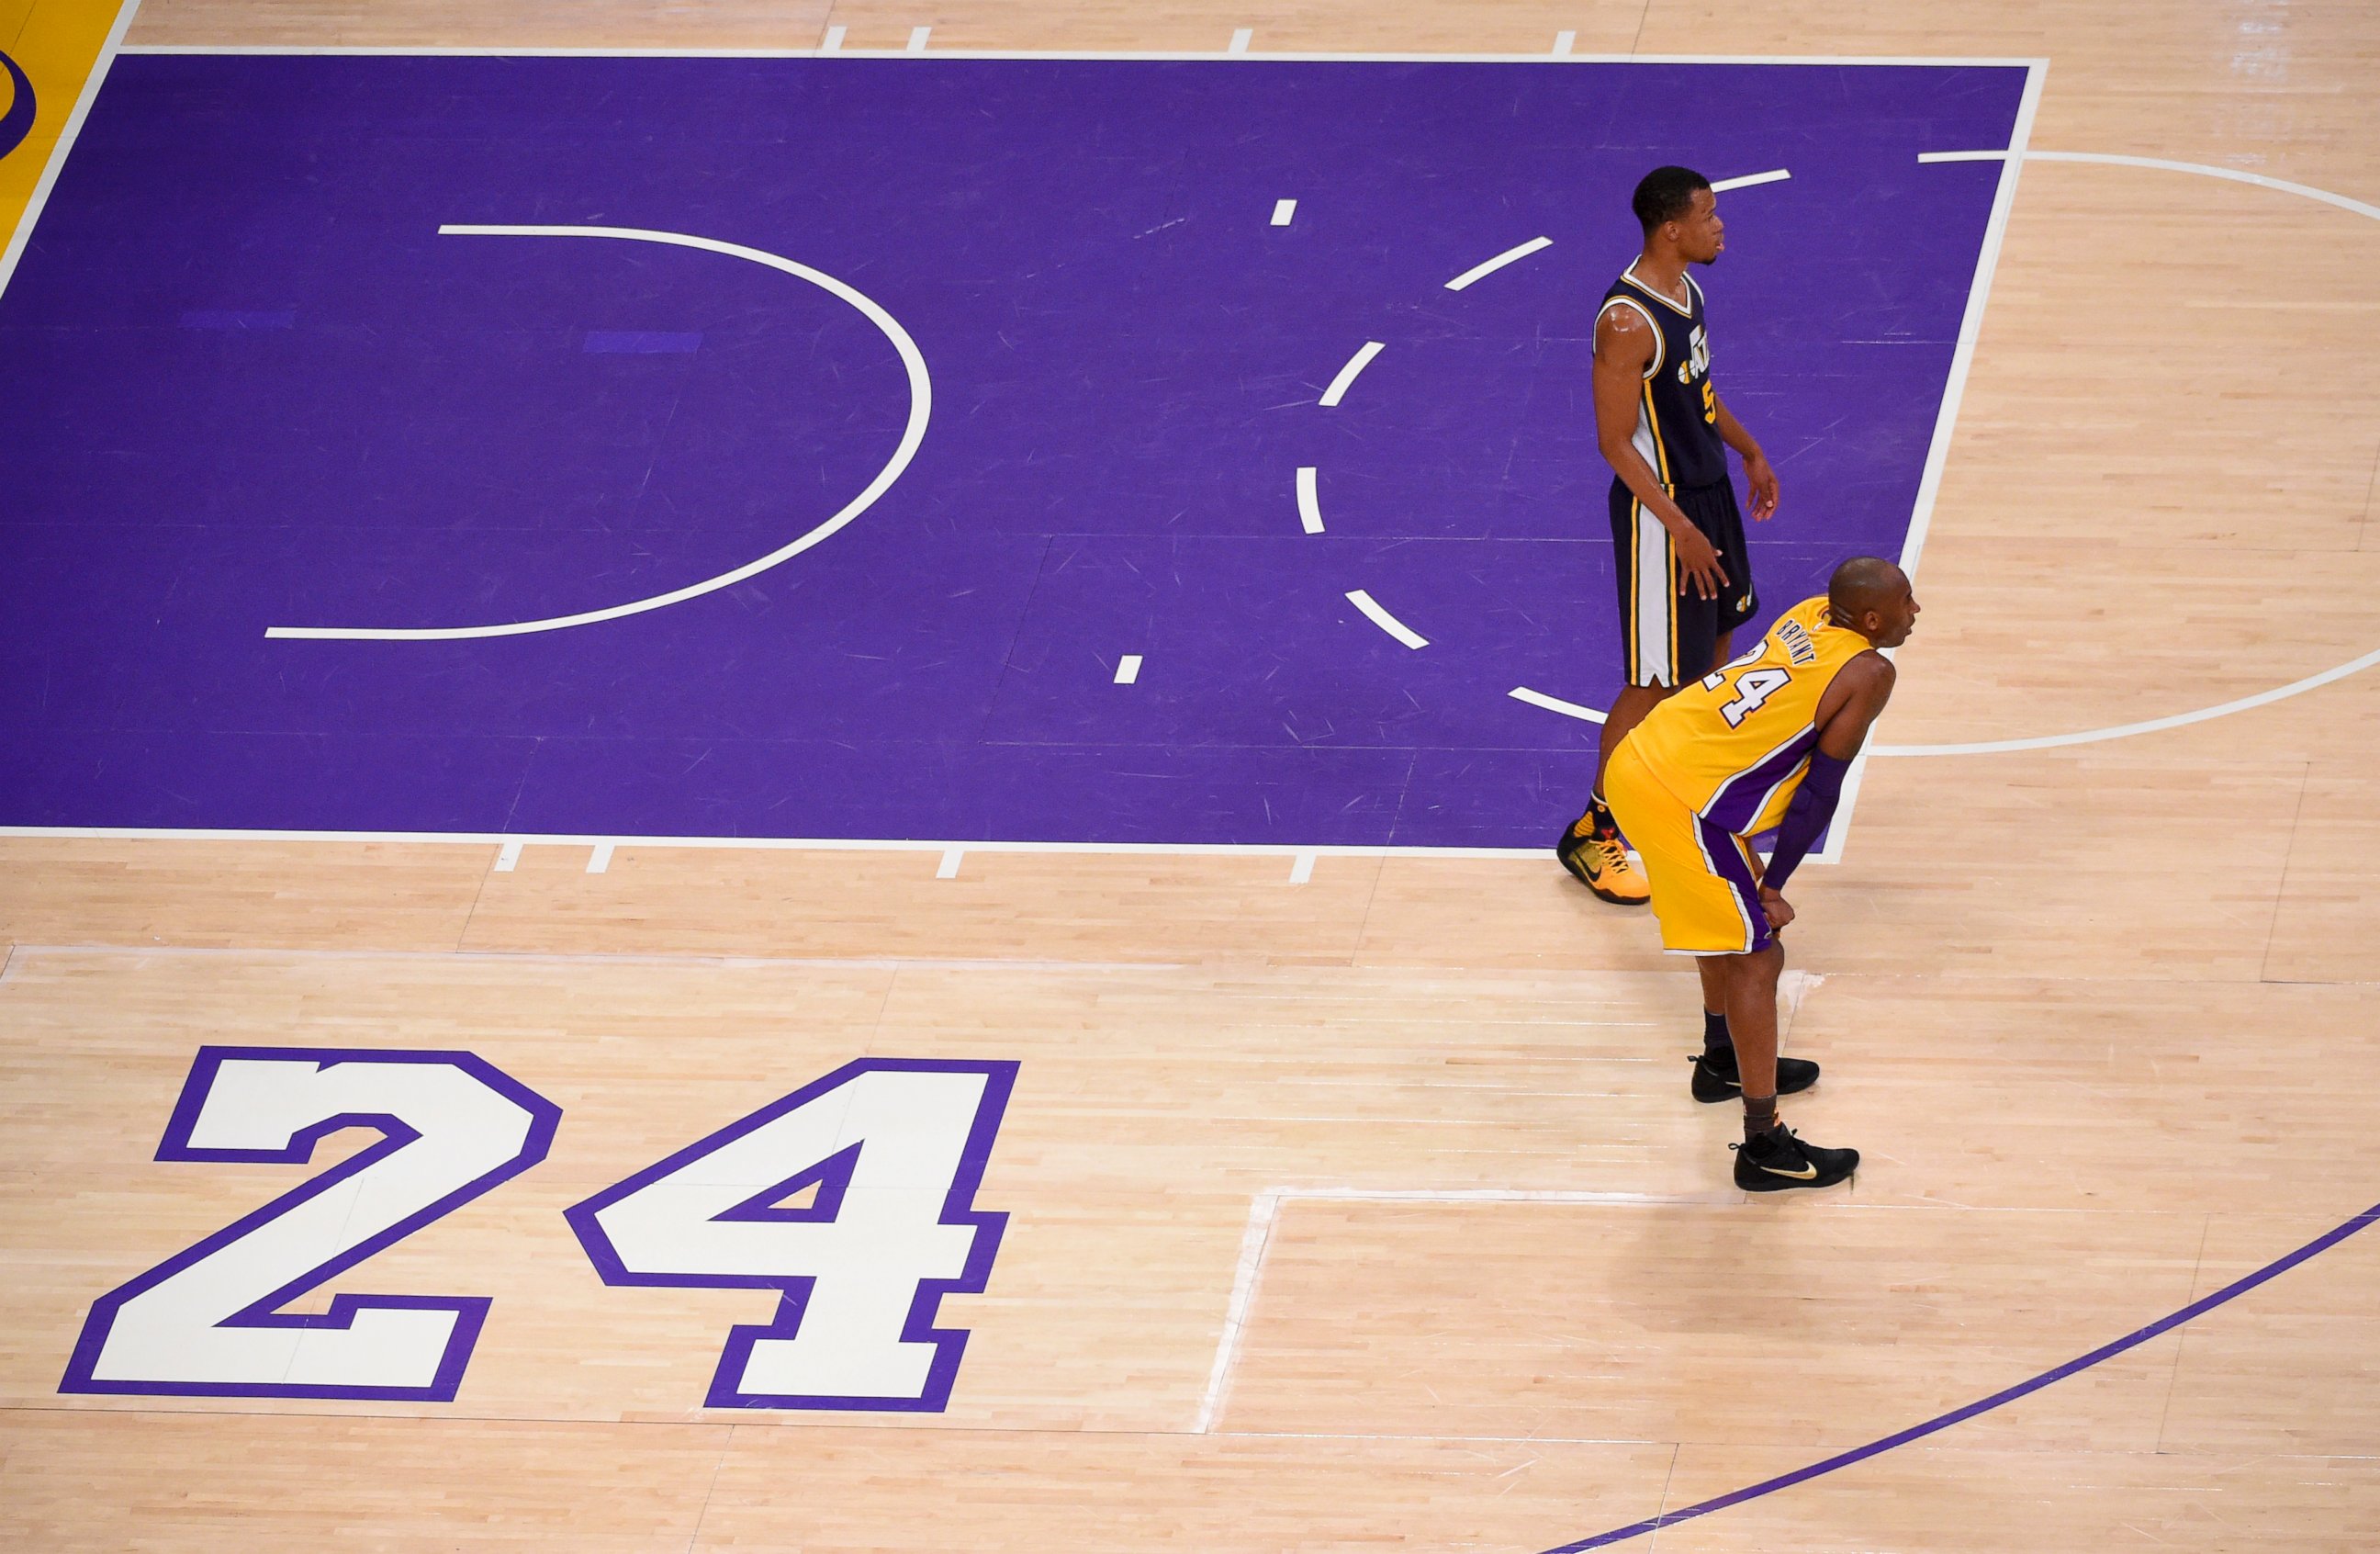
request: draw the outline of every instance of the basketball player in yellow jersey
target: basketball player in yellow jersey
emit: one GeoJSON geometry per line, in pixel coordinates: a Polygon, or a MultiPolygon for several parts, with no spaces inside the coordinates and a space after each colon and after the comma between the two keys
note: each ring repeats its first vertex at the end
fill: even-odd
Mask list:
{"type": "Polygon", "coordinates": [[[1733,1171],[1737,1186],[1753,1192],[1832,1185],[1852,1175],[1858,1152],[1806,1146],[1777,1119],[1777,1095],[1806,1088],[1819,1076],[1815,1063],[1779,1059],[1775,998],[1784,956],[1776,936],[1795,916],[1780,892],[1834,814],[1844,774],[1895,685],[1895,666],[1876,650],[1905,642],[1919,612],[1908,578],[1890,562],[1862,556],[1836,568],[1827,594],[1790,609],[1755,649],[1653,708],[1612,754],[1605,794],[1646,868],[1665,949],[1698,957],[1706,1014],[1706,1052],[1695,1060],[1693,1092],[1702,1101],[1742,1096],[1745,1131],[1733,1171]],[[1774,826],[1779,839],[1765,873],[1747,838],[1774,826]]]}

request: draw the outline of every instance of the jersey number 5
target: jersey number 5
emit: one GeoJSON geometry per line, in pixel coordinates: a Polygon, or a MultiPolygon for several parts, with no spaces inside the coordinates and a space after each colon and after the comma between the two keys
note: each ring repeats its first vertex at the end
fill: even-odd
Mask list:
{"type": "MultiPolygon", "coordinates": [[[[1791,680],[1790,672],[1779,669],[1759,669],[1743,672],[1735,682],[1736,694],[1733,699],[1721,705],[1719,711],[1730,728],[1740,728],[1744,719],[1791,680]]],[[[1720,688],[1725,679],[1724,671],[1706,676],[1703,683],[1705,688],[1715,691],[1720,688]]]]}

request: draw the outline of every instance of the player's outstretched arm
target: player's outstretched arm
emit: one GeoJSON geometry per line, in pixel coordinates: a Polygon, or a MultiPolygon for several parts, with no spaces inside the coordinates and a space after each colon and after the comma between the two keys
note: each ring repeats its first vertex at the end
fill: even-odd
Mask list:
{"type": "Polygon", "coordinates": [[[1730,584],[1713,546],[1669,496],[1633,442],[1645,371],[1653,360],[1657,342],[1651,328],[1632,306],[1608,305],[1597,322],[1592,382],[1599,449],[1623,484],[1668,528],[1687,586],[1704,599],[1716,599],[1730,584]]]}
{"type": "Polygon", "coordinates": [[[1755,521],[1765,521],[1774,516],[1779,503],[1779,481],[1759,443],[1732,414],[1714,387],[1712,398],[1716,415],[1716,427],[1724,443],[1741,457],[1753,498],[1752,516],[1755,521]]]}
{"type": "Polygon", "coordinates": [[[1759,888],[1759,901],[1773,929],[1791,922],[1794,913],[1780,892],[1786,880],[1803,860],[1835,814],[1844,776],[1889,698],[1898,675],[1892,663],[1872,650],[1857,656],[1838,674],[1820,701],[1818,744],[1779,827],[1777,844],[1759,888]]]}

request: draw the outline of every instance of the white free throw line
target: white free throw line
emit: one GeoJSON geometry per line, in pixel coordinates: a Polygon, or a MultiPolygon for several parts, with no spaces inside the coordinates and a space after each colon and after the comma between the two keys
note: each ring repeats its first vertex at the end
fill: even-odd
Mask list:
{"type": "Polygon", "coordinates": [[[613,857],[614,844],[607,842],[596,845],[591,851],[589,860],[586,868],[587,874],[603,874],[607,872],[613,857]]]}
{"type": "Polygon", "coordinates": [[[1132,685],[1136,682],[1143,662],[1143,655],[1135,654],[1121,655],[1112,683],[1119,685],[1132,685]]]}
{"type": "Polygon", "coordinates": [[[964,849],[951,848],[943,852],[935,877],[940,880],[953,879],[957,876],[964,855],[964,849]]]}
{"type": "Polygon", "coordinates": [[[1364,369],[1385,348],[1385,342],[1370,341],[1366,343],[1340,370],[1324,392],[1318,403],[1323,407],[1332,407],[1340,404],[1345,393],[1364,369]]]}
{"type": "Polygon", "coordinates": [[[1767,172],[1720,180],[1711,185],[1715,193],[1787,180],[1792,176],[1788,169],[1778,169],[1767,172]]]}
{"type": "Polygon", "coordinates": [[[1605,722],[1606,713],[1585,706],[1559,698],[1524,686],[1512,688],[1508,694],[1512,698],[1567,716],[1600,724],[1605,722]]]}
{"type": "Polygon", "coordinates": [[[1418,650],[1427,646],[1427,641],[1379,605],[1366,590],[1358,589],[1348,592],[1345,597],[1378,627],[1410,649],[1418,650]]]}
{"type": "Polygon", "coordinates": [[[1291,225],[1297,203],[1296,199],[1281,199],[1276,200],[1270,222],[1271,226],[1281,227],[1291,225]]]}
{"type": "Polygon", "coordinates": [[[1465,272],[1445,284],[1445,289],[1461,292],[1478,280],[1508,265],[1550,246],[1550,237],[1541,236],[1497,255],[1465,272]]]}
{"type": "Polygon", "coordinates": [[[1314,467],[1301,467],[1296,471],[1295,491],[1303,531],[1308,534],[1324,533],[1324,525],[1319,510],[1317,484],[1318,469],[1314,467]]]}

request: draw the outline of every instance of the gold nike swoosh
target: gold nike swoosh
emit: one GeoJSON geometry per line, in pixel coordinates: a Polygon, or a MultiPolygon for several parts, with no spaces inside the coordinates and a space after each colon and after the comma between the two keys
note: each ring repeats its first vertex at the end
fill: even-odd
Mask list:
{"type": "Polygon", "coordinates": [[[1763,1171],[1784,1177],[1805,1180],[1814,1179],[1818,1170],[1813,1165],[1797,1172],[1765,1166],[1760,1167],[1763,1171]]]}

